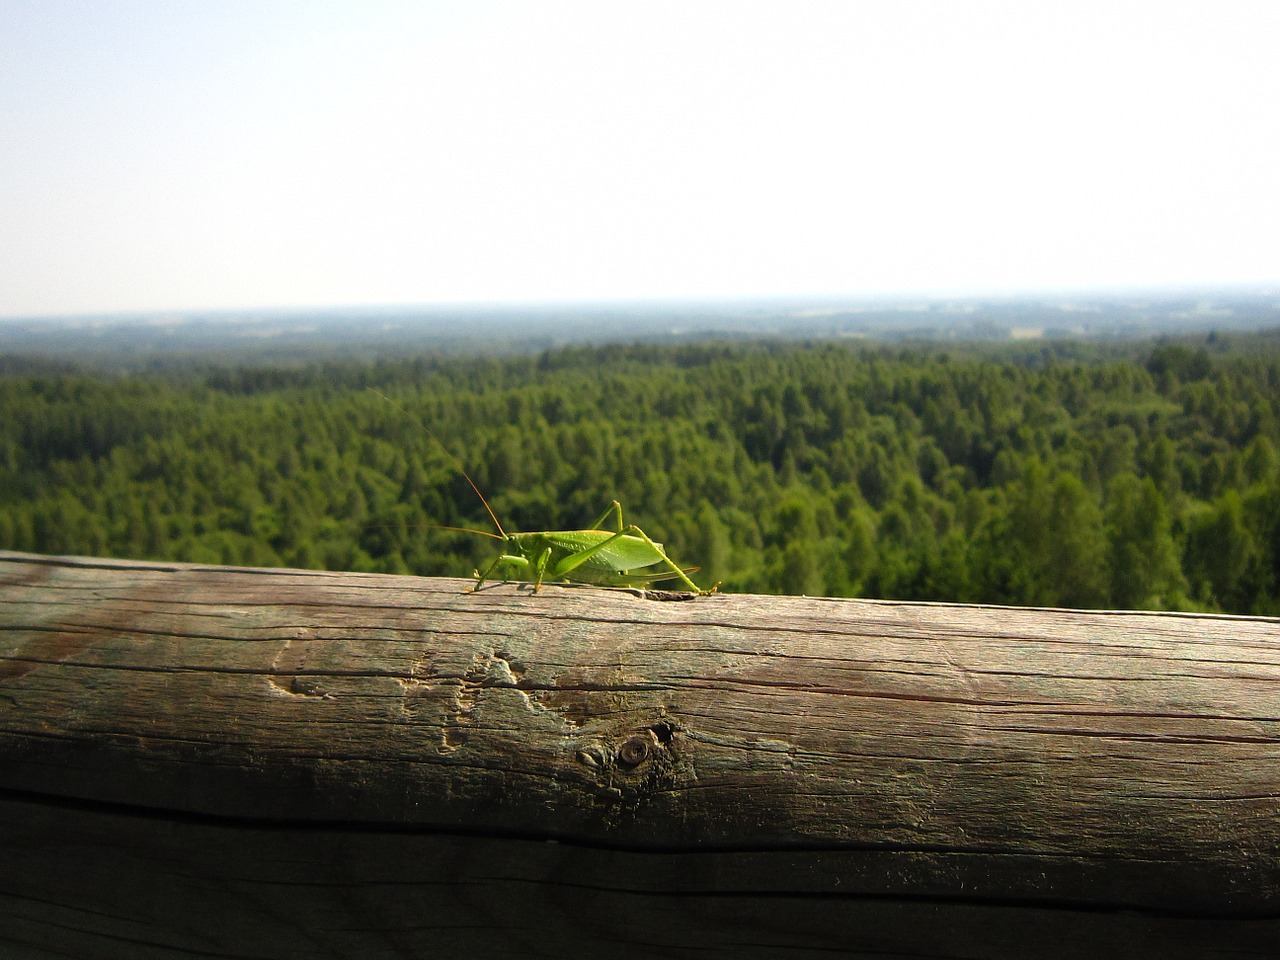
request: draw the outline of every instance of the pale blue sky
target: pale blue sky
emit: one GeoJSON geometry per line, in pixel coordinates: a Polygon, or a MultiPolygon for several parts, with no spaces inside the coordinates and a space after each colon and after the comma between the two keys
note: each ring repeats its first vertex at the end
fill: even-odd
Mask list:
{"type": "Polygon", "coordinates": [[[1280,70],[1276,66],[1280,2],[1125,0],[662,2],[392,2],[388,0],[0,0],[0,315],[515,300],[971,292],[1280,282],[1280,70]]]}

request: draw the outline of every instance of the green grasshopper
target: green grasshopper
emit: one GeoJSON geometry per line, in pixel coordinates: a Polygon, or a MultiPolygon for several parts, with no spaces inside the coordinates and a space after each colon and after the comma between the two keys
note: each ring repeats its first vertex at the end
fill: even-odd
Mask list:
{"type": "MultiPolygon", "coordinates": [[[[719,583],[708,589],[699,588],[689,577],[688,572],[673,562],[662,547],[635,524],[624,525],[621,505],[616,499],[588,529],[572,531],[547,531],[507,534],[486,499],[468,473],[428,428],[427,433],[441,446],[482,503],[498,533],[461,527],[444,526],[439,528],[479,535],[502,541],[502,552],[482,570],[472,571],[477,583],[468,592],[476,592],[502,568],[517,571],[532,582],[535,594],[546,579],[616,587],[642,587],[647,584],[675,579],[696,595],[704,596],[716,593],[719,583]],[[613,517],[612,530],[602,526],[613,517]],[[664,568],[654,571],[646,569],[659,565],[664,568]]],[[[398,406],[384,395],[383,399],[398,406]]]]}
{"type": "Polygon", "coordinates": [[[502,540],[502,552],[486,567],[473,573],[477,581],[471,592],[477,591],[502,567],[518,571],[532,581],[534,593],[539,590],[545,579],[609,586],[634,587],[664,580],[677,579],[691,592],[704,596],[716,592],[719,583],[709,589],[701,589],[668,556],[660,543],[655,542],[635,524],[624,526],[621,505],[615,500],[588,530],[506,533],[479,491],[470,483],[483,503],[500,535],[464,528],[450,528],[502,540]],[[601,526],[612,516],[614,521],[612,530],[601,526]],[[645,569],[660,564],[666,568],[650,572],[645,569]]]}

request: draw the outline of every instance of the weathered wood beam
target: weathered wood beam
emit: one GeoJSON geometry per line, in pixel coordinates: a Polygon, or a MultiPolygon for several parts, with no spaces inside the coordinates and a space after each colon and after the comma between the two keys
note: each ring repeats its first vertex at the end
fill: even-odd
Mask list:
{"type": "Polygon", "coordinates": [[[0,956],[49,958],[553,956],[668,957],[718,956],[1125,957],[1275,956],[1280,939],[1280,620],[748,596],[665,602],[597,588],[500,585],[473,595],[457,580],[46,557],[0,552],[0,956]]]}

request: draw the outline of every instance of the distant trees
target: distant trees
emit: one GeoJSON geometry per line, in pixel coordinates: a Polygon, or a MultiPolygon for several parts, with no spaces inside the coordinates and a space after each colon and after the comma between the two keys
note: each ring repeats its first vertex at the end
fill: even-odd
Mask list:
{"type": "Polygon", "coordinates": [[[1239,343],[1223,336],[1210,343],[1161,343],[1124,357],[1119,348],[1071,346],[1070,351],[918,350],[778,343],[575,347],[531,357],[388,361],[296,368],[225,368],[116,377],[85,372],[12,372],[0,377],[0,546],[44,552],[465,575],[493,549],[491,541],[437,527],[492,528],[487,515],[456,467],[458,457],[509,529],[570,528],[591,522],[613,498],[678,558],[730,590],[895,597],[1091,607],[1156,607],[1280,614],[1280,346],[1272,336],[1239,343]]]}

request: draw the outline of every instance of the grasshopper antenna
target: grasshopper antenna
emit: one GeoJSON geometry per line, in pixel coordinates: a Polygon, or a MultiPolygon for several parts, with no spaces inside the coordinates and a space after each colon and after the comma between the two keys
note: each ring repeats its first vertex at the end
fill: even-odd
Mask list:
{"type": "Polygon", "coordinates": [[[488,502],[459,460],[427,425],[424,421],[410,410],[393,400],[385,394],[375,389],[371,391],[416,422],[447,456],[466,481],[481,502],[498,532],[499,536],[484,532],[467,528],[440,526],[436,528],[480,534],[494,539],[505,540],[507,535],[488,502]]]}
{"type": "Polygon", "coordinates": [[[447,530],[461,532],[482,536],[500,541],[505,538],[492,533],[471,528],[467,528],[447,525],[431,525],[428,529],[447,530]]]}

